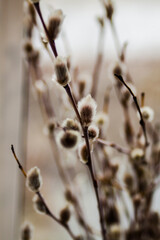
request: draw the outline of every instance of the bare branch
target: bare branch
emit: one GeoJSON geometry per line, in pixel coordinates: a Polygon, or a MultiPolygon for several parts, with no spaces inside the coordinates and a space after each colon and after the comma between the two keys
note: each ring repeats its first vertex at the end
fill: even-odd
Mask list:
{"type": "Polygon", "coordinates": [[[123,147],[122,147],[119,145],[115,143],[103,140],[104,139],[97,138],[96,140],[97,142],[102,144],[113,148],[117,150],[117,151],[125,154],[128,155],[130,151],[128,150],[130,149],[127,149],[123,147]]]}
{"type": "MultiPolygon", "coordinates": [[[[37,193],[36,191],[36,193],[40,199],[43,203],[46,211],[46,214],[52,218],[52,219],[58,223],[63,227],[64,227],[73,240],[76,240],[76,236],[73,233],[68,225],[68,224],[63,222],[54,215],[49,208],[44,199],[41,193],[40,192],[39,190],[37,193]]],[[[15,146],[11,145],[11,149],[15,159],[19,167],[25,178],[27,178],[27,175],[17,156],[15,152],[14,147],[15,146]]]]}
{"type": "Polygon", "coordinates": [[[128,90],[133,98],[133,100],[136,106],[138,112],[140,116],[140,120],[139,122],[142,128],[143,133],[145,138],[145,146],[147,147],[149,145],[147,137],[146,128],[144,120],[142,115],[141,110],[138,103],[137,98],[134,94],[131,89],[125,82],[122,77],[122,76],[115,74],[114,74],[116,78],[118,78],[124,85],[128,90]]]}

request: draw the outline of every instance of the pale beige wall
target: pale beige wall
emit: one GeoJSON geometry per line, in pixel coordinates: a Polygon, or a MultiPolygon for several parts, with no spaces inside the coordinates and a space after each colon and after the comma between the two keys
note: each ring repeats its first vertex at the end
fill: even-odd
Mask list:
{"type": "Polygon", "coordinates": [[[22,0],[1,0],[0,3],[0,239],[6,240],[10,240],[17,239],[17,236],[15,234],[15,229],[14,225],[15,221],[15,214],[17,211],[17,186],[16,188],[17,176],[16,165],[11,154],[10,147],[11,143],[13,143],[17,149],[18,143],[19,125],[20,115],[20,111],[21,75],[21,53],[20,53],[22,33],[22,0]]]}

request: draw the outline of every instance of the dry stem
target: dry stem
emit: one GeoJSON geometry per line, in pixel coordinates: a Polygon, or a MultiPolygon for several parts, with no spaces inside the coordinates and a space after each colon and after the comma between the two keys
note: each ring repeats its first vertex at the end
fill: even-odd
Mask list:
{"type": "Polygon", "coordinates": [[[104,37],[104,26],[99,26],[101,27],[100,32],[98,46],[98,51],[95,64],[94,66],[93,75],[92,87],[91,92],[91,96],[94,98],[96,98],[97,89],[100,73],[101,68],[102,64],[103,56],[103,47],[104,43],[103,45],[104,37]]]}
{"type": "Polygon", "coordinates": [[[147,147],[149,144],[147,138],[146,128],[145,124],[140,108],[138,103],[137,98],[134,94],[131,89],[125,82],[122,77],[122,76],[115,74],[114,73],[115,77],[116,77],[121,81],[128,90],[133,98],[133,100],[136,106],[138,112],[140,116],[140,120],[139,122],[142,128],[143,133],[145,138],[145,146],[147,147]]]}
{"type": "MultiPolygon", "coordinates": [[[[71,230],[68,224],[63,222],[54,215],[49,208],[44,199],[40,191],[36,192],[36,193],[43,203],[45,207],[46,211],[46,214],[49,216],[63,227],[64,227],[73,240],[76,240],[76,237],[71,230]]],[[[11,145],[11,150],[17,163],[19,168],[23,174],[26,179],[27,175],[17,156],[15,152],[14,147],[15,146],[11,145]]]]}
{"type": "MultiPolygon", "coordinates": [[[[55,156],[55,160],[59,175],[65,188],[70,185],[68,177],[62,166],[61,159],[60,159],[54,136],[49,136],[49,139],[53,155],[55,156]]],[[[92,233],[92,231],[90,227],[85,220],[83,214],[79,201],[75,194],[74,194],[72,190],[72,194],[75,200],[73,203],[72,203],[76,213],[78,221],[85,231],[87,236],[88,236],[88,232],[91,233],[92,233]]],[[[43,95],[39,94],[38,93],[38,98],[41,110],[43,116],[45,116],[44,119],[52,118],[54,117],[54,112],[52,108],[51,109],[51,104],[50,99],[49,92],[47,92],[48,95],[46,101],[44,101],[43,95]],[[49,109],[49,111],[47,111],[48,107],[47,108],[48,104],[50,106],[49,109]],[[47,117],[46,115],[47,113],[47,117]]],[[[39,71],[38,66],[35,70],[34,66],[33,69],[34,77],[38,79],[39,73],[40,75],[39,71]]],[[[30,67],[32,67],[31,65],[30,67]]]]}
{"type": "Polygon", "coordinates": [[[117,150],[117,151],[125,154],[128,155],[130,151],[128,150],[130,149],[127,149],[123,147],[122,147],[119,145],[115,143],[103,140],[104,139],[97,138],[96,140],[97,142],[102,144],[113,148],[117,150]]]}

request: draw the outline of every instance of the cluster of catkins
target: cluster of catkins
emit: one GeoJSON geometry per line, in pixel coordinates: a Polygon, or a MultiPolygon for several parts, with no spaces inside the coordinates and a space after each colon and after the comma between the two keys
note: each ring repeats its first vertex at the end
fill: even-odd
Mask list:
{"type": "MultiPolygon", "coordinates": [[[[89,80],[76,74],[76,70],[72,71],[69,59],[58,56],[55,42],[60,31],[64,16],[61,10],[54,10],[47,23],[44,22],[39,5],[39,0],[32,0],[32,3],[27,3],[27,19],[24,26],[25,27],[26,41],[24,45],[24,49],[33,84],[46,126],[44,130],[52,145],[58,170],[65,187],[65,198],[74,207],[76,218],[80,226],[84,231],[84,235],[77,236],[70,230],[68,222],[71,214],[68,206],[60,211],[59,218],[57,218],[52,214],[40,192],[42,184],[42,178],[38,167],[34,167],[27,172],[26,179],[26,184],[29,190],[35,193],[33,200],[34,208],[39,214],[47,214],[64,227],[74,240],[87,239],[99,239],[100,233],[95,233],[94,228],[90,226],[87,222],[78,197],[74,192],[66,173],[67,169],[61,164],[62,160],[58,152],[62,149],[66,151],[72,150],[74,157],[77,158],[89,168],[93,182],[93,185],[96,190],[100,215],[101,235],[103,240],[160,240],[160,221],[159,214],[152,209],[153,196],[155,192],[158,182],[159,170],[160,146],[158,125],[154,126],[152,123],[154,116],[153,110],[144,104],[144,94],[142,94],[139,106],[138,116],[144,120],[146,128],[142,130],[140,126],[137,132],[131,120],[129,108],[133,108],[136,113],[136,111],[130,90],[135,94],[135,90],[133,82],[125,63],[125,46],[122,50],[117,46],[118,63],[112,71],[113,86],[114,86],[124,114],[124,134],[128,149],[115,143],[107,141],[106,132],[109,120],[108,113],[108,109],[110,89],[108,87],[105,93],[102,111],[96,112],[97,104],[92,95],[95,97],[95,89],[89,94],[88,85],[93,83],[89,80]],[[59,122],[55,114],[56,105],[52,104],[49,87],[43,76],[43,72],[40,68],[40,53],[34,48],[32,40],[34,29],[38,29],[38,25],[36,15],[36,10],[39,16],[45,32],[41,38],[41,42],[51,58],[51,50],[54,54],[54,84],[54,89],[61,94],[61,89],[57,88],[57,83],[59,84],[68,98],[61,100],[59,109],[63,109],[72,107],[76,115],[59,122]],[[112,154],[108,149],[113,148],[118,154],[116,160],[112,158],[112,154]],[[116,78],[115,74],[123,77],[128,87],[128,90],[125,85],[116,78]],[[145,143],[145,137],[148,136],[149,146],[145,143]],[[123,223],[124,219],[127,223],[125,227],[123,223]],[[94,155],[95,161],[90,157],[94,155]],[[94,172],[91,166],[94,164],[94,172]]],[[[116,33],[113,19],[114,11],[112,1],[102,1],[105,12],[105,17],[97,18],[103,30],[106,21],[110,24],[114,36],[116,39],[116,33]]],[[[25,223],[21,229],[21,240],[32,240],[32,229],[29,223],[25,223]]]]}

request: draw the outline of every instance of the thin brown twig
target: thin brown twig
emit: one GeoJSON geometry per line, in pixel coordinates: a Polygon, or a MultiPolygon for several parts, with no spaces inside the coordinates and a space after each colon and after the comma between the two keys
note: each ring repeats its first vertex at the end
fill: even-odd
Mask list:
{"type": "Polygon", "coordinates": [[[34,7],[35,7],[38,14],[42,23],[44,29],[49,42],[55,57],[57,57],[58,56],[55,44],[55,41],[51,38],[47,28],[43,19],[40,8],[39,2],[35,2],[37,3],[34,3],[34,7]]]}
{"type": "Polygon", "coordinates": [[[129,154],[130,150],[119,145],[113,142],[106,141],[100,138],[97,138],[96,140],[97,142],[102,144],[113,148],[119,152],[123,153],[127,155],[129,154]]]}
{"type": "Polygon", "coordinates": [[[14,147],[15,146],[11,145],[11,150],[13,154],[15,159],[17,162],[19,168],[23,174],[26,179],[27,175],[22,166],[17,157],[15,152],[14,147]]]}
{"type": "MultiPolygon", "coordinates": [[[[73,240],[74,240],[78,239],[76,237],[71,230],[68,224],[63,222],[52,213],[44,199],[40,191],[37,191],[36,193],[40,199],[43,203],[45,207],[46,213],[46,215],[50,216],[52,219],[58,223],[63,227],[64,227],[73,240]]],[[[23,167],[18,158],[15,152],[14,147],[15,146],[11,145],[11,150],[17,163],[19,168],[23,174],[26,179],[27,177],[27,176],[26,172],[23,167]]]]}
{"type": "Polygon", "coordinates": [[[89,170],[93,185],[96,197],[98,208],[100,220],[101,232],[103,240],[107,240],[107,234],[104,223],[103,218],[103,209],[102,209],[99,195],[98,188],[97,180],[95,178],[93,170],[91,154],[90,149],[90,147],[88,135],[88,128],[83,126],[82,120],[78,110],[77,107],[77,106],[71,92],[70,86],[68,84],[65,88],[66,91],[68,95],[71,100],[72,105],[78,118],[81,125],[82,130],[84,135],[85,140],[88,152],[88,161],[87,165],[89,170]]]}
{"type": "Polygon", "coordinates": [[[108,238],[106,229],[104,224],[103,215],[103,211],[102,206],[99,195],[98,188],[98,184],[96,179],[95,178],[93,170],[91,155],[90,148],[89,140],[88,135],[88,127],[85,127],[84,130],[84,135],[86,143],[86,144],[88,151],[88,162],[87,164],[91,177],[94,188],[97,201],[97,202],[99,213],[100,220],[101,232],[103,240],[107,240],[108,238]]]}
{"type": "Polygon", "coordinates": [[[115,76],[116,77],[121,81],[128,90],[133,98],[133,100],[137,109],[138,112],[140,116],[140,120],[139,122],[142,128],[143,133],[145,138],[145,146],[147,147],[149,145],[147,137],[145,122],[144,121],[141,110],[138,103],[137,98],[134,94],[131,89],[126,83],[123,79],[121,75],[114,74],[115,76]]]}

